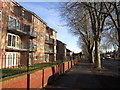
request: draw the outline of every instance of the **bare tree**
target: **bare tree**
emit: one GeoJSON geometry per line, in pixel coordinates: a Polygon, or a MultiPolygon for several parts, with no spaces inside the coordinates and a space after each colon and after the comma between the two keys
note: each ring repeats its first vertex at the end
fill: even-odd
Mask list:
{"type": "MultiPolygon", "coordinates": [[[[102,33],[105,29],[104,30],[104,25],[105,21],[108,16],[108,14],[106,14],[107,12],[106,8],[105,10],[104,2],[90,2],[92,3],[89,2],[87,3],[83,3],[86,7],[86,8],[89,12],[91,22],[93,34],[94,34],[95,46],[95,58],[97,62],[96,64],[97,66],[96,67],[100,69],[101,69],[100,52],[100,43],[102,35],[102,33]]],[[[108,7],[111,13],[113,10],[113,8],[112,10],[111,5],[108,5],[108,7]]]]}
{"type": "MultiPolygon", "coordinates": [[[[97,61],[96,63],[96,67],[100,69],[101,69],[100,52],[100,43],[103,31],[105,30],[105,26],[104,26],[106,18],[109,16],[108,10],[107,12],[105,4],[104,2],[81,2],[83,3],[77,2],[69,2],[65,4],[64,7],[61,12],[62,12],[62,17],[64,17],[64,18],[67,22],[68,26],[71,27],[71,31],[75,34],[77,35],[78,34],[84,38],[82,39],[85,39],[84,35],[86,31],[89,32],[89,29],[83,28],[84,26],[85,28],[85,23],[86,17],[89,18],[88,20],[90,24],[92,33],[94,35],[92,35],[94,39],[95,43],[95,60],[97,61]],[[83,32],[84,30],[84,34],[83,32]]],[[[114,9],[112,5],[111,4],[107,4],[107,6],[109,10],[110,13],[112,13],[114,9]]],[[[88,42],[91,42],[88,40],[87,38],[88,42]]],[[[89,36],[91,36],[90,34],[89,36]]]]}
{"type": "Polygon", "coordinates": [[[69,2],[67,3],[66,3],[62,6],[65,7],[60,10],[62,10],[61,13],[62,19],[63,17],[65,21],[66,19],[67,25],[68,26],[70,31],[75,35],[79,36],[80,38],[79,40],[83,42],[83,45],[86,45],[84,46],[88,49],[86,49],[88,53],[89,58],[91,63],[94,63],[93,56],[93,52],[92,54],[94,45],[93,33],[92,33],[90,21],[89,16],[87,13],[89,12],[87,11],[86,11],[83,5],[84,4],[82,4],[78,2],[71,3],[69,2]]]}
{"type": "Polygon", "coordinates": [[[117,41],[118,39],[118,53],[120,53],[120,1],[119,3],[115,2],[113,3],[104,3],[105,8],[107,11],[107,13],[113,22],[114,25],[117,31],[118,37],[117,41]],[[112,6],[114,10],[114,12],[111,12],[108,6],[108,4],[112,6]]]}

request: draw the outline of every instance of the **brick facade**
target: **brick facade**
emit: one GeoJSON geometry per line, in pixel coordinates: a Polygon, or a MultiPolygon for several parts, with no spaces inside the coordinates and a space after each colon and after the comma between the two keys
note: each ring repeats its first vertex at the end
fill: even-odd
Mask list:
{"type": "Polygon", "coordinates": [[[49,51],[49,57],[47,62],[52,61],[56,61],[56,31],[49,27],[49,30],[47,24],[39,17],[34,13],[25,9],[16,2],[12,1],[14,2],[0,2],[0,41],[1,42],[0,45],[0,68],[16,67],[21,66],[27,66],[28,64],[31,65],[33,64],[46,62],[46,58],[45,45],[46,34],[46,29],[48,29],[50,33],[48,33],[49,38],[51,38],[53,42],[52,44],[49,44],[49,48],[51,48],[49,51]]]}
{"type": "Polygon", "coordinates": [[[57,57],[57,60],[62,60],[66,59],[66,44],[58,40],[57,41],[57,47],[56,45],[57,49],[56,47],[57,51],[57,55],[56,53],[57,57]]]}

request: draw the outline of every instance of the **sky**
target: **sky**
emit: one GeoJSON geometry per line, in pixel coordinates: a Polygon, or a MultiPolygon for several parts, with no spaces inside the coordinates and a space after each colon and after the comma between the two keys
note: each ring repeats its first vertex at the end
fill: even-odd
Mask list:
{"type": "Polygon", "coordinates": [[[57,39],[61,41],[66,44],[67,44],[67,48],[76,53],[80,52],[81,50],[78,45],[77,43],[78,39],[79,38],[75,36],[71,33],[70,32],[67,27],[63,26],[65,25],[65,21],[60,17],[60,12],[58,10],[59,3],[57,2],[19,2],[16,0],[14,1],[16,1],[22,6],[28,10],[29,10],[35,13],[42,19],[46,22],[48,26],[56,30],[57,32],[57,39]]]}

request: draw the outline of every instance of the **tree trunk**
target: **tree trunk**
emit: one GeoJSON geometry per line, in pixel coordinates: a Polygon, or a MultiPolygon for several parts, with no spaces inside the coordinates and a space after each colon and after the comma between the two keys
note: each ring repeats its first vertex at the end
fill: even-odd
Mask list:
{"type": "Polygon", "coordinates": [[[94,52],[92,50],[92,63],[94,63],[94,52]]]}
{"type": "Polygon", "coordinates": [[[95,54],[96,64],[96,68],[101,69],[101,65],[100,54],[100,41],[99,40],[95,40],[95,54]]]}
{"type": "Polygon", "coordinates": [[[119,44],[118,49],[118,55],[119,53],[118,57],[120,57],[120,26],[118,29],[118,46],[119,44]]]}
{"type": "Polygon", "coordinates": [[[93,58],[94,54],[93,56],[93,50],[90,50],[88,51],[89,55],[90,63],[94,63],[94,56],[93,58]]]}

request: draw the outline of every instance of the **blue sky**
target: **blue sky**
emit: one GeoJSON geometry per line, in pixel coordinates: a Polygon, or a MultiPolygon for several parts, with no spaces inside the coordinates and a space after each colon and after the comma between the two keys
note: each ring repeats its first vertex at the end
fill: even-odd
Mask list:
{"type": "Polygon", "coordinates": [[[58,7],[59,3],[55,2],[17,2],[25,8],[35,13],[49,25],[47,26],[49,26],[57,31],[57,39],[65,43],[66,45],[67,43],[67,48],[75,52],[76,53],[81,51],[77,44],[78,38],[78,37],[72,35],[67,28],[68,27],[64,27],[61,25],[65,25],[65,24],[64,20],[62,20],[59,14],[58,8],[57,10],[56,8],[58,7]]]}

